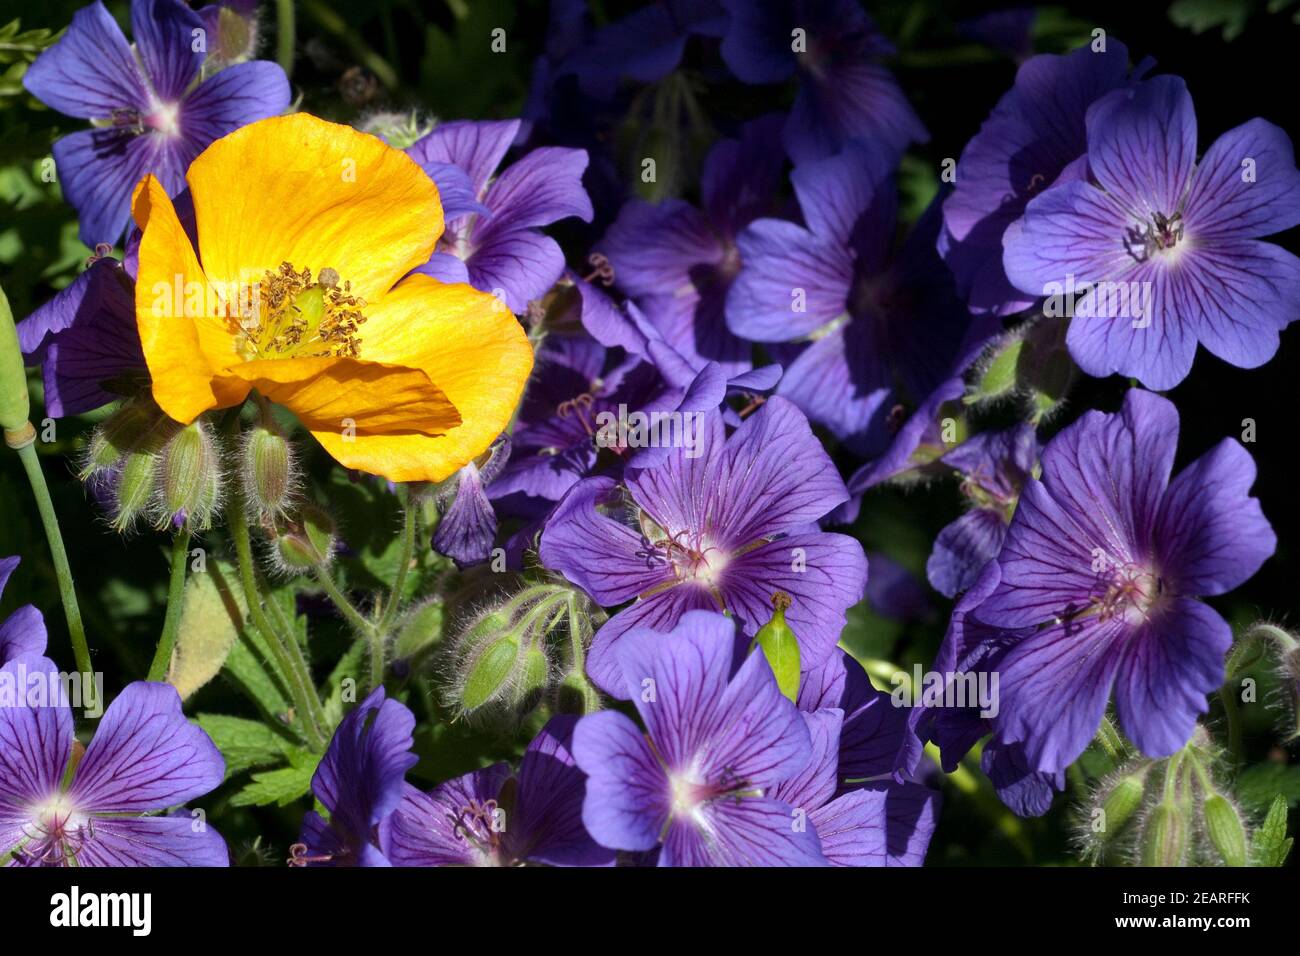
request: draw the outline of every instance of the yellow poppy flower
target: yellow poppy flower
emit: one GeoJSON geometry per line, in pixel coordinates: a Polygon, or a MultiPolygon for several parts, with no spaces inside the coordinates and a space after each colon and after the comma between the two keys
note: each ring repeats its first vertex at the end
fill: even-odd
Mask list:
{"type": "Polygon", "coordinates": [[[170,417],[187,424],[206,411],[241,404],[253,389],[293,411],[329,453],[343,465],[399,481],[441,481],[483,452],[510,421],[532,366],[532,350],[518,321],[498,299],[464,284],[446,284],[410,270],[427,260],[444,225],[437,188],[415,162],[373,136],[302,113],[256,122],[216,141],[195,160],[186,174],[198,228],[195,250],[159,181],[149,175],[136,187],[132,213],[142,232],[136,290],[137,322],[155,400],[170,417]]]}

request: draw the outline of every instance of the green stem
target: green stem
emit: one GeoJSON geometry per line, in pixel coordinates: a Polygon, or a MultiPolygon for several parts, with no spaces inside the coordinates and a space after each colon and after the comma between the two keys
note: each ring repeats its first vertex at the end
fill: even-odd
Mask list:
{"type": "Polygon", "coordinates": [[[382,633],[386,633],[401,603],[410,566],[413,560],[417,528],[415,503],[411,501],[410,491],[403,486],[404,520],[401,551],[395,579],[389,599],[377,625],[378,630],[382,633]]]}
{"type": "Polygon", "coordinates": [[[1124,743],[1109,718],[1104,715],[1095,740],[1116,765],[1120,762],[1124,749],[1124,743]]]}
{"type": "Polygon", "coordinates": [[[73,580],[57,517],[33,442],[16,449],[24,467],[35,498],[51,553],[78,670],[85,676],[93,673],[89,650],[78,604],[73,580]]]}
{"type": "Polygon", "coordinates": [[[164,681],[168,671],[179,630],[182,610],[191,532],[187,526],[182,526],[173,539],[168,600],[163,628],[147,678],[150,681],[164,681]]]}
{"type": "Polygon", "coordinates": [[[331,601],[350,624],[364,635],[369,636],[377,631],[375,623],[367,619],[351,602],[338,586],[327,568],[322,564],[316,565],[315,572],[317,580],[331,601]]]}
{"type": "MultiPolygon", "coordinates": [[[[268,621],[262,607],[262,597],[256,581],[253,565],[248,525],[242,507],[242,501],[235,500],[229,510],[228,525],[235,545],[240,576],[250,617],[254,625],[263,637],[289,685],[289,693],[302,716],[301,721],[306,732],[309,744],[317,751],[323,751],[326,744],[322,729],[324,725],[323,709],[309,673],[303,673],[304,662],[296,662],[286,646],[286,639],[268,621]]],[[[288,633],[287,642],[294,642],[293,634],[288,633]]]]}
{"type": "Polygon", "coordinates": [[[346,46],[354,57],[377,77],[384,86],[391,90],[399,86],[399,78],[393,68],[386,61],[352,30],[340,15],[320,0],[303,0],[304,9],[317,23],[337,40],[346,46]]]}
{"type": "Polygon", "coordinates": [[[293,0],[276,0],[277,28],[277,61],[287,76],[291,78],[293,69],[295,40],[295,14],[293,0]]]}
{"type": "Polygon", "coordinates": [[[1219,695],[1223,707],[1227,729],[1229,755],[1234,767],[1239,767],[1244,757],[1244,745],[1242,721],[1236,697],[1237,691],[1235,682],[1229,681],[1220,688],[1219,695]]]}

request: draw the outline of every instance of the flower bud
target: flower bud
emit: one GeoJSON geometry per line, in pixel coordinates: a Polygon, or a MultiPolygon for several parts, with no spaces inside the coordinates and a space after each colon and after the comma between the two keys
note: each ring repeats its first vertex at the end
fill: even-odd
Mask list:
{"type": "Polygon", "coordinates": [[[1142,862],[1144,866],[1174,867],[1184,865],[1188,847],[1188,829],[1181,805],[1170,802],[1161,802],[1153,810],[1146,822],[1142,837],[1142,862]]]}
{"type": "Polygon", "coordinates": [[[416,112],[397,113],[393,112],[378,112],[366,117],[358,127],[361,131],[369,133],[382,139],[394,148],[403,150],[407,149],[426,135],[433,129],[433,124],[422,120],[416,112]]]}
{"type": "Polygon", "coordinates": [[[785,592],[776,592],[772,597],[773,614],[770,620],[757,630],[753,643],[761,648],[774,675],[781,693],[793,702],[797,696],[800,678],[800,651],[796,636],[785,620],[784,611],[791,605],[791,598],[785,592]]]}
{"type": "Polygon", "coordinates": [[[1207,832],[1211,842],[1226,865],[1233,867],[1242,867],[1247,865],[1247,843],[1245,827],[1237,810],[1229,800],[1221,794],[1215,793],[1206,798],[1203,807],[1203,816],[1207,832]]]}
{"type": "Polygon", "coordinates": [[[517,714],[524,714],[532,710],[541,699],[549,683],[551,664],[543,648],[534,645],[524,648],[512,685],[511,701],[517,714]]]}
{"type": "Polygon", "coordinates": [[[200,419],[182,429],[164,445],[160,457],[155,526],[161,529],[173,524],[183,523],[194,530],[207,530],[218,507],[222,485],[221,461],[216,443],[207,425],[200,419]]]}
{"type": "Polygon", "coordinates": [[[1012,333],[994,345],[986,355],[971,387],[963,400],[966,405],[985,402],[993,402],[1013,395],[1018,387],[1017,367],[1024,347],[1024,339],[1012,333]]]}
{"type": "Polygon", "coordinates": [[[147,450],[129,453],[123,461],[112,485],[113,512],[111,522],[112,527],[119,532],[124,531],[132,525],[136,519],[144,514],[154,494],[154,488],[158,473],[159,456],[147,450]]]}
{"type": "Polygon", "coordinates": [[[507,632],[481,646],[469,661],[464,683],[459,695],[461,706],[467,711],[473,711],[492,701],[500,698],[509,688],[510,679],[520,655],[518,638],[515,634],[507,632]]]}
{"type": "Polygon", "coordinates": [[[333,557],[335,546],[335,528],[332,520],[324,510],[312,504],[304,504],[299,510],[296,520],[286,529],[281,531],[274,542],[274,557],[281,570],[287,573],[299,573],[329,562],[333,557]]]}
{"type": "Polygon", "coordinates": [[[27,432],[29,423],[30,405],[25,368],[11,309],[2,288],[0,288],[0,428],[7,432],[27,432]]]}
{"type": "Polygon", "coordinates": [[[1113,837],[1121,831],[1141,805],[1145,790],[1143,775],[1132,775],[1121,778],[1100,803],[1107,836],[1113,837]]]}
{"type": "Polygon", "coordinates": [[[100,473],[120,467],[125,457],[133,451],[157,451],[161,446],[161,436],[168,430],[164,415],[152,401],[127,401],[116,410],[92,433],[79,475],[83,482],[100,473]]]}
{"type": "Polygon", "coordinates": [[[241,457],[241,478],[245,499],[261,518],[274,520],[283,516],[291,505],[297,486],[297,470],[295,457],[288,441],[279,431],[259,423],[244,434],[241,457]]]}

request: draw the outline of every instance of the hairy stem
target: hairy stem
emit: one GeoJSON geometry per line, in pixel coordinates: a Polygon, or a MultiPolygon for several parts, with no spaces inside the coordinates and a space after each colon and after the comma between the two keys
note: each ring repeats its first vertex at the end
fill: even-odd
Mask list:
{"type": "Polygon", "coordinates": [[[168,601],[163,628],[147,678],[150,681],[162,681],[166,678],[179,630],[186,578],[186,571],[191,533],[188,527],[184,526],[173,537],[168,601]]]}

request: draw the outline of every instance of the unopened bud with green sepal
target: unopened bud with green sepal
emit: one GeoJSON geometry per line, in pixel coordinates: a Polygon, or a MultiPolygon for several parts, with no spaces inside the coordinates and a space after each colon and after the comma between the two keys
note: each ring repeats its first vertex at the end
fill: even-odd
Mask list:
{"type": "Polygon", "coordinates": [[[305,504],[300,508],[296,517],[287,528],[281,530],[274,542],[276,564],[284,571],[291,573],[307,571],[329,563],[335,552],[335,526],[329,515],[321,508],[312,504],[305,504]]]}
{"type": "Polygon", "coordinates": [[[241,485],[246,501],[260,519],[273,521],[280,518],[290,510],[298,485],[297,462],[292,448],[286,437],[275,426],[259,423],[246,432],[242,441],[240,460],[241,485]]]}
{"type": "Polygon", "coordinates": [[[467,711],[474,711],[493,701],[500,699],[509,691],[513,672],[520,657],[519,639],[515,634],[508,632],[494,638],[483,646],[469,659],[463,685],[458,694],[460,705],[467,711]]]}
{"type": "Polygon", "coordinates": [[[1160,802],[1151,812],[1142,833],[1142,865],[1153,867],[1175,867],[1184,865],[1189,843],[1188,823],[1181,805],[1171,802],[1160,802]]]}
{"type": "Polygon", "coordinates": [[[792,600],[785,592],[776,592],[772,597],[773,614],[769,621],[757,630],[753,643],[761,649],[775,677],[781,693],[792,701],[796,701],[799,685],[801,668],[800,653],[797,637],[786,621],[785,610],[791,606],[792,600]]]}
{"type": "Polygon", "coordinates": [[[1248,864],[1248,843],[1246,829],[1237,808],[1223,794],[1215,793],[1205,799],[1203,807],[1203,818],[1210,841],[1225,864],[1232,867],[1242,867],[1248,864]]]}
{"type": "Polygon", "coordinates": [[[2,288],[0,288],[0,427],[7,432],[25,432],[29,430],[30,403],[23,357],[18,339],[11,309],[2,288]]]}
{"type": "Polygon", "coordinates": [[[154,525],[159,528],[182,524],[193,530],[206,530],[210,528],[222,495],[222,472],[220,452],[207,424],[201,418],[178,431],[161,449],[154,525]]]}

